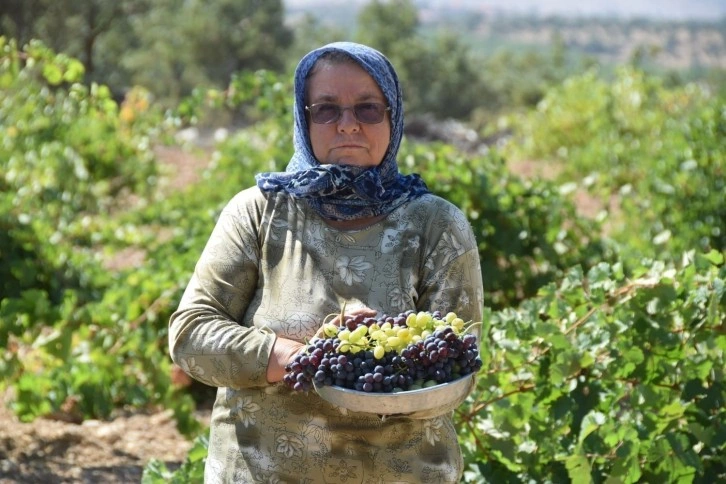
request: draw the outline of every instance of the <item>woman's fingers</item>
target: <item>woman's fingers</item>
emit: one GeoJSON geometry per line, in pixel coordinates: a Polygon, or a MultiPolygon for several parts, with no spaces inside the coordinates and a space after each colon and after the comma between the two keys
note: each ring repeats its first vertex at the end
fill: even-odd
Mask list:
{"type": "Polygon", "coordinates": [[[270,355],[266,376],[269,383],[275,383],[281,381],[286,373],[285,366],[302,350],[307,346],[299,342],[279,337],[277,337],[270,355]]]}
{"type": "MultiPolygon", "coordinates": [[[[359,307],[345,312],[345,318],[368,317],[374,317],[377,313],[377,311],[373,309],[365,307],[359,307]]],[[[342,324],[342,321],[340,321],[340,316],[337,316],[330,322],[338,326],[342,324]]]]}

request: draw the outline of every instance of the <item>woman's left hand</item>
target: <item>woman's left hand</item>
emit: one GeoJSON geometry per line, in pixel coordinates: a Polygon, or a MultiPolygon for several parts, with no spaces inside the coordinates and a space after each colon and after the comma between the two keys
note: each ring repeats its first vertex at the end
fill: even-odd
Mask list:
{"type": "MultiPolygon", "coordinates": [[[[350,311],[345,312],[344,316],[344,320],[347,319],[354,318],[357,316],[369,317],[373,317],[377,315],[377,311],[373,309],[366,307],[359,307],[361,308],[356,308],[350,311]]],[[[341,316],[337,316],[330,322],[338,326],[342,325],[345,321],[341,321],[341,316]]]]}

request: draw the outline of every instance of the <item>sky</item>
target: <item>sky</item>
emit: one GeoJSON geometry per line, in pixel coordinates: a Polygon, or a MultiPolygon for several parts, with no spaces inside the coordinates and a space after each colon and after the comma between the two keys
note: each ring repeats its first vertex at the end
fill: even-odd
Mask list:
{"type": "MultiPolygon", "coordinates": [[[[713,20],[726,17],[726,0],[414,0],[418,6],[428,5],[433,7],[444,6],[455,7],[474,6],[478,8],[490,8],[497,11],[546,15],[579,16],[611,16],[625,18],[639,17],[666,20],[713,20]]],[[[338,5],[345,4],[357,6],[367,3],[367,0],[284,0],[285,5],[296,8],[315,5],[338,5]]]]}

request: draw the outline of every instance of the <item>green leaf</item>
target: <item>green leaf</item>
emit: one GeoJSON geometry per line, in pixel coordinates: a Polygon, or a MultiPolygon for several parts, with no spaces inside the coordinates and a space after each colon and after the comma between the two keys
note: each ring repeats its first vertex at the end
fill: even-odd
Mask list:
{"type": "Polygon", "coordinates": [[[208,453],[208,436],[203,435],[196,438],[190,451],[187,458],[190,462],[195,462],[200,461],[206,458],[208,453]]]}
{"type": "Polygon", "coordinates": [[[592,470],[588,460],[584,455],[578,454],[569,456],[565,460],[565,465],[571,482],[581,484],[591,484],[593,483],[591,475],[592,470]]]}
{"type": "Polygon", "coordinates": [[[64,81],[70,83],[80,82],[85,72],[85,68],[82,62],[73,59],[68,62],[63,78],[64,81]]]}
{"type": "Polygon", "coordinates": [[[45,64],[43,68],[43,75],[49,84],[54,85],[58,85],[63,82],[63,72],[61,68],[57,65],[53,64],[45,64]]]}
{"type": "Polygon", "coordinates": [[[702,474],[703,470],[703,466],[698,456],[689,444],[688,439],[685,435],[672,433],[669,433],[665,436],[676,456],[685,466],[693,468],[697,473],[702,474]]]}
{"type": "Polygon", "coordinates": [[[33,343],[33,348],[42,348],[50,354],[62,360],[66,360],[70,354],[73,332],[67,328],[61,327],[39,336],[33,343]]]}
{"type": "Polygon", "coordinates": [[[597,411],[591,411],[583,418],[578,439],[578,448],[581,447],[586,437],[595,431],[606,422],[606,415],[597,411]]]}
{"type": "Polygon", "coordinates": [[[642,473],[638,459],[639,456],[636,448],[629,442],[624,442],[618,449],[617,454],[617,458],[608,477],[605,481],[606,484],[618,484],[625,483],[629,484],[638,482],[642,475],[642,473]]]}
{"type": "Polygon", "coordinates": [[[724,264],[725,257],[723,253],[716,250],[717,249],[713,249],[708,252],[703,256],[713,264],[717,266],[724,264]]]}
{"type": "Polygon", "coordinates": [[[510,439],[493,439],[490,443],[491,449],[501,463],[507,468],[512,471],[522,471],[523,467],[518,461],[517,456],[518,452],[514,442],[510,439]]]}
{"type": "Polygon", "coordinates": [[[150,459],[143,471],[141,482],[143,484],[167,484],[171,478],[173,473],[168,468],[165,463],[157,459],[150,459]]]}
{"type": "Polygon", "coordinates": [[[644,360],[645,358],[643,351],[639,348],[635,347],[623,348],[620,354],[613,363],[616,367],[616,374],[621,377],[629,377],[644,360]]]}
{"type": "Polygon", "coordinates": [[[686,405],[679,401],[674,401],[669,404],[663,407],[659,412],[659,416],[667,420],[673,420],[682,417],[686,409],[686,405]]]}

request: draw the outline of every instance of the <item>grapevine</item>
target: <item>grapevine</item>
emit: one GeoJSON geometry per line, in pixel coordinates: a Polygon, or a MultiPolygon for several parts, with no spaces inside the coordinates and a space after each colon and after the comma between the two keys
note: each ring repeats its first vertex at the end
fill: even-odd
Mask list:
{"type": "Polygon", "coordinates": [[[324,323],[318,336],[314,337],[305,348],[286,365],[285,384],[297,391],[310,391],[315,385],[319,387],[332,385],[362,392],[393,393],[419,389],[453,381],[478,371],[482,365],[475,335],[468,332],[467,324],[452,311],[443,316],[439,311],[430,312],[409,310],[394,316],[384,315],[378,318],[359,315],[340,318],[341,324],[324,323]]]}

